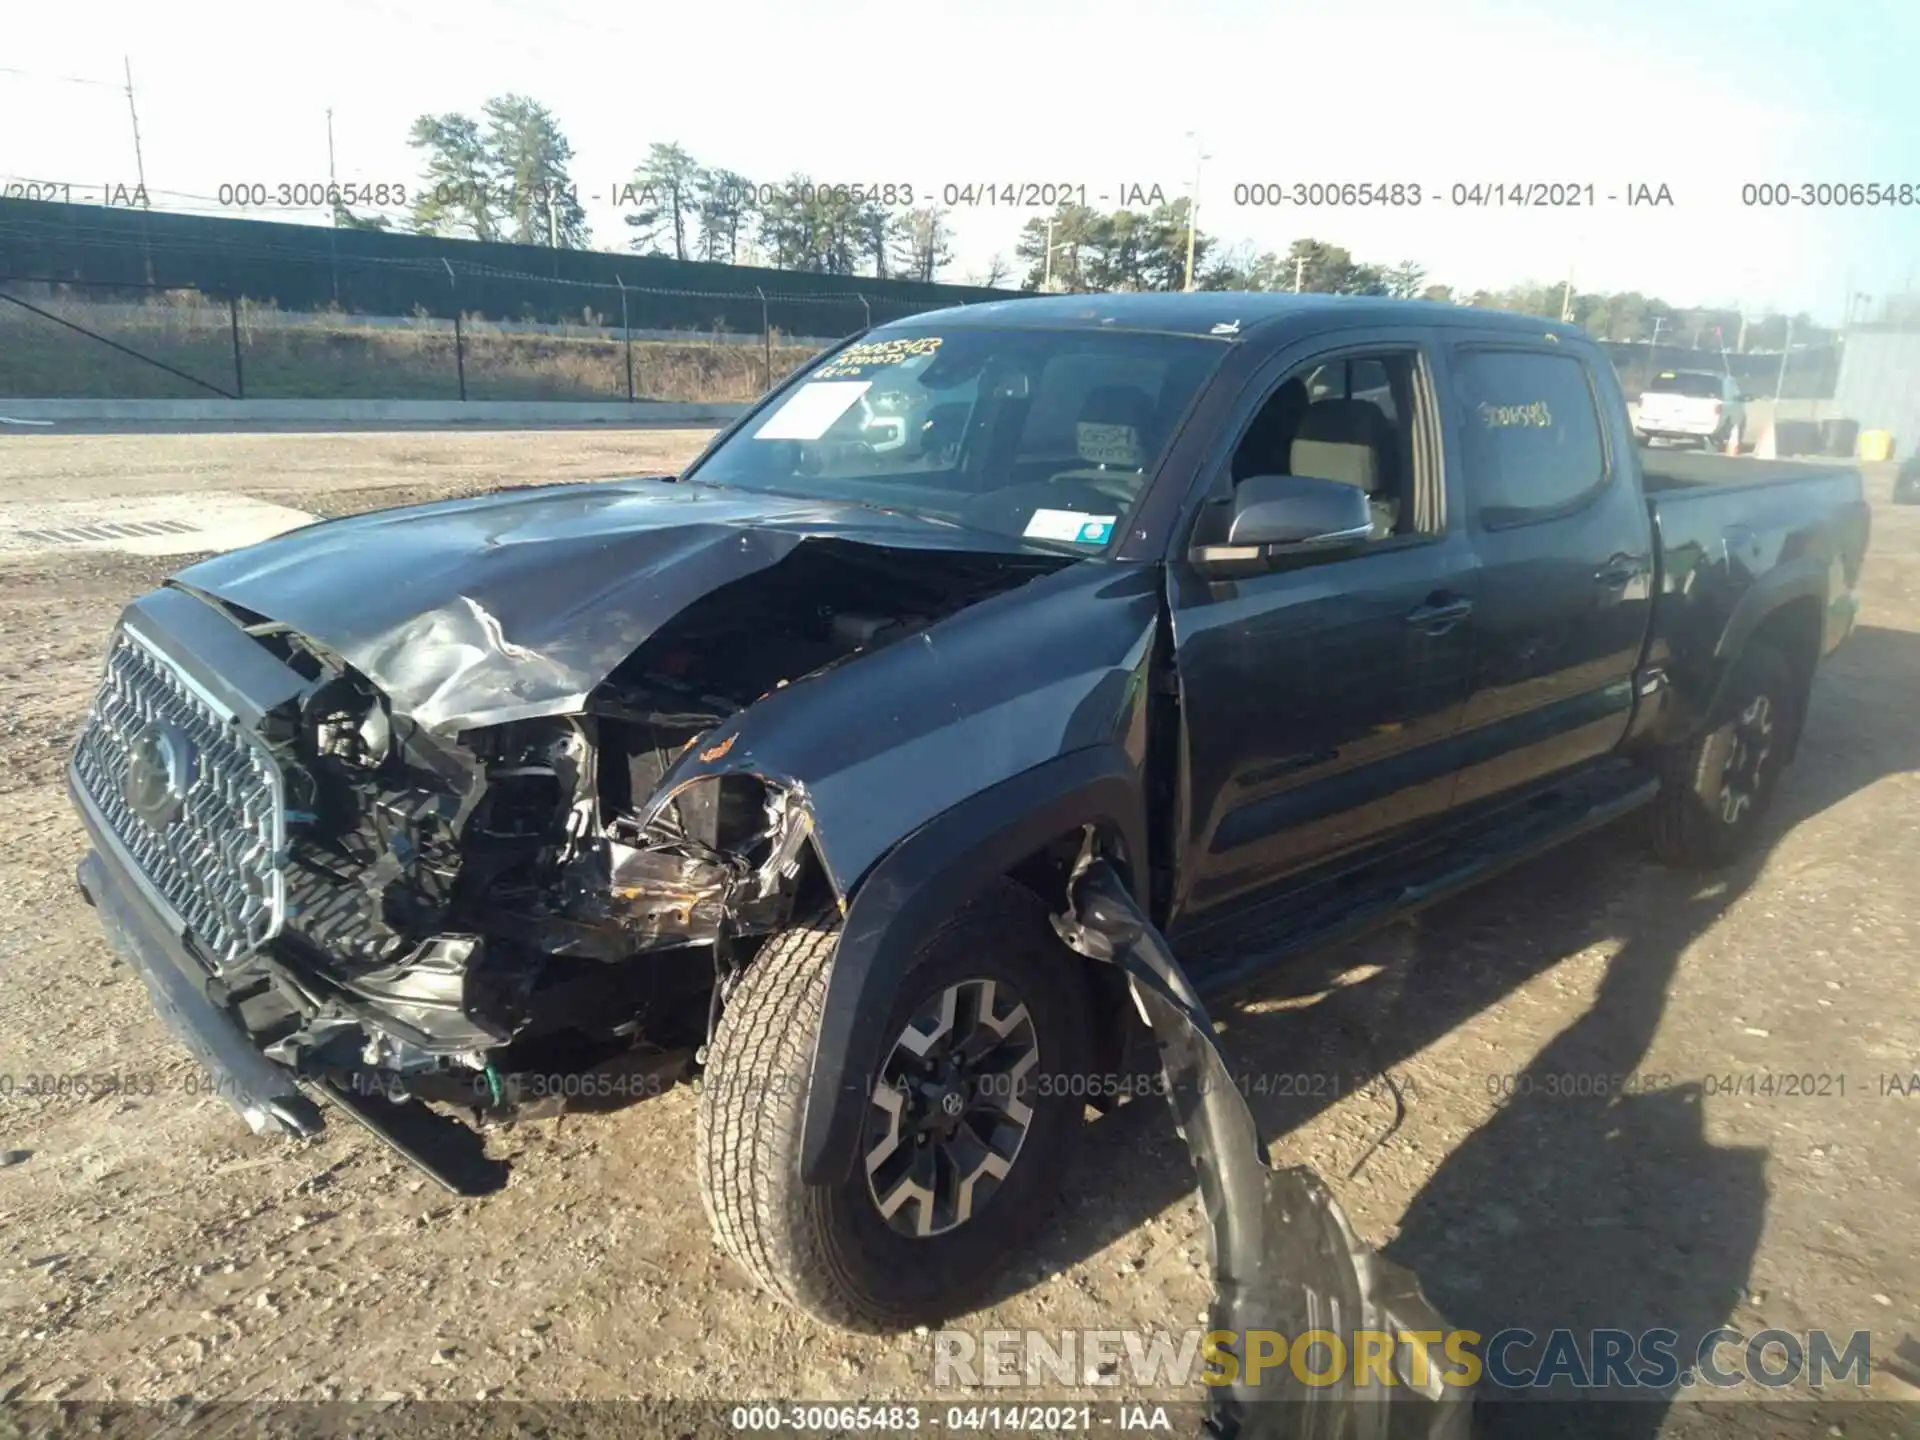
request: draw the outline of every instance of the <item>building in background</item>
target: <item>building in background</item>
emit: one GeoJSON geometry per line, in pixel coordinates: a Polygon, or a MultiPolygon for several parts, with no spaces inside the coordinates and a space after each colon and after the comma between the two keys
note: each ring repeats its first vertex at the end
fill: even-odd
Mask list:
{"type": "Polygon", "coordinates": [[[1895,455],[1904,457],[1920,451],[1920,326],[1884,325],[1858,325],[1847,333],[1835,388],[1835,407],[1840,414],[1858,422],[1860,432],[1885,431],[1892,434],[1895,455]]]}

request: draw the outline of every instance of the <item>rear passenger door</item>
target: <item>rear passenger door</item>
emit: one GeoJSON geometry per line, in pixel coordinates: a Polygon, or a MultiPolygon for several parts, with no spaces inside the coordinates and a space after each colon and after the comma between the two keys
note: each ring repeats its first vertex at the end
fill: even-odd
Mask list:
{"type": "Polygon", "coordinates": [[[1462,763],[1454,804],[1487,800],[1569,771],[1607,755],[1622,739],[1632,714],[1634,677],[1651,611],[1651,525],[1633,475],[1622,429],[1605,418],[1623,407],[1610,369],[1596,351],[1567,342],[1515,341],[1510,337],[1459,341],[1448,347],[1449,420],[1457,435],[1472,544],[1481,564],[1471,688],[1458,740],[1462,763]]]}

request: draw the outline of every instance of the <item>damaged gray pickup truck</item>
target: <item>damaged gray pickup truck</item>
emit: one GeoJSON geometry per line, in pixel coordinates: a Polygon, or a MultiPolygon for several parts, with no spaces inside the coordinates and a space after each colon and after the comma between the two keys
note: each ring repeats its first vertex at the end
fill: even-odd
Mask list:
{"type": "Polygon", "coordinates": [[[70,775],[93,844],[79,882],[168,1019],[255,1128],[310,1134],[328,1112],[350,1114],[455,1189],[500,1184],[480,1133],[551,1102],[640,1094],[665,1075],[700,1073],[696,1171],[718,1241],[770,1291],[835,1324],[888,1328],[955,1313],[976,1300],[1047,1214],[1087,1107],[1130,1087],[1146,966],[1091,963],[1148,945],[1196,996],[1227,992],[1304,947],[1384,921],[1645,804],[1660,853],[1685,865],[1723,864],[1748,845],[1800,733],[1815,667],[1851,627],[1868,519],[1853,472],[1691,457],[1683,472],[1644,474],[1611,366],[1575,328],[1457,307],[1307,295],[1042,297],[923,315],[858,336],[781,385],[679,476],[538,488],[333,520],[194,565],[125,610],[70,775]],[[1105,877],[1093,907],[1074,883],[1105,877]]]}

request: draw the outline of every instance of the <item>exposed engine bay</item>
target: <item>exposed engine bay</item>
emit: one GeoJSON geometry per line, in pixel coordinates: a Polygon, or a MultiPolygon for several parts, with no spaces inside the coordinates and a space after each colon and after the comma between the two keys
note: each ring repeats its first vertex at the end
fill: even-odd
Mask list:
{"type": "MultiPolygon", "coordinates": [[[[1059,567],[1055,559],[949,550],[909,552],[822,538],[798,545],[780,562],[708,592],[654,632],[592,692],[582,710],[445,735],[400,714],[381,690],[322,642],[228,602],[214,603],[307,684],[295,714],[277,715],[267,729],[286,781],[286,924],[273,944],[221,974],[228,1001],[269,1057],[335,1089],[391,1103],[414,1099],[451,1104],[473,1120],[551,1108],[570,1088],[552,1078],[612,1066],[682,1063],[704,1040],[729,984],[768,932],[840,900],[814,846],[805,782],[743,768],[674,779],[683,758],[717,759],[743,737],[739,729],[710,745],[707,738],[766,696],[916,635],[962,609],[1059,567]]],[[[631,1092],[575,1085],[572,1096],[631,1092]]]]}

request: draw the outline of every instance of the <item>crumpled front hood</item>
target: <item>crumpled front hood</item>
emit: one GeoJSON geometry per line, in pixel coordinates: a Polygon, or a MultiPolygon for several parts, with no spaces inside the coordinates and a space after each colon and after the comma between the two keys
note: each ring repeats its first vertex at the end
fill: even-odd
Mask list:
{"type": "Polygon", "coordinates": [[[398,710],[440,733],[577,710],[621,661],[685,606],[716,588],[776,564],[804,541],[830,539],[889,547],[1023,553],[1019,542],[856,506],[655,479],[550,487],[373,513],[318,524],[188,567],[171,582],[284,623],[336,652],[381,688],[398,710]]]}

